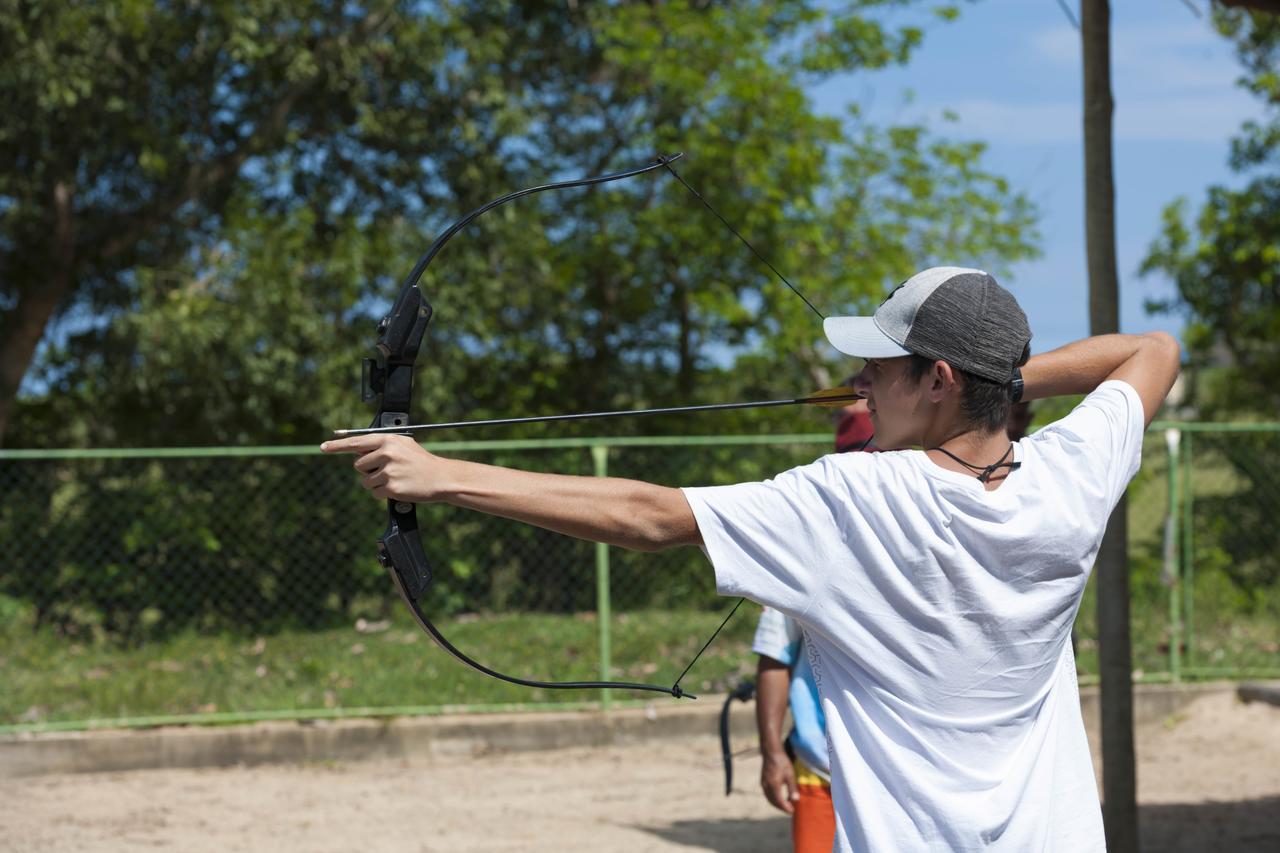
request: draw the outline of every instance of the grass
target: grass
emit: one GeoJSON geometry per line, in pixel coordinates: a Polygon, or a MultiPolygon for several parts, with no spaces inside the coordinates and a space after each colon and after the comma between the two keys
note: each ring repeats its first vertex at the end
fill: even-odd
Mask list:
{"type": "MultiPolygon", "coordinates": [[[[181,635],[133,648],[69,641],[45,632],[32,632],[22,618],[6,618],[0,629],[0,667],[5,675],[0,695],[0,725],[42,724],[99,719],[200,714],[212,720],[235,714],[423,706],[527,704],[598,700],[598,691],[572,692],[520,688],[478,674],[443,652],[404,615],[397,613],[391,620],[316,631],[285,631],[262,637],[181,635]]],[[[538,679],[566,680],[598,678],[598,641],[595,614],[563,615],[519,614],[466,617],[445,621],[440,628],[463,651],[499,671],[538,679]]],[[[613,678],[669,685],[721,620],[722,612],[643,611],[615,615],[613,632],[613,678]]],[[[1191,663],[1205,668],[1280,670],[1280,620],[1265,614],[1225,618],[1211,612],[1197,628],[1191,663]]],[[[748,605],[738,614],[686,678],[683,685],[693,693],[725,691],[755,670],[749,644],[757,611],[748,605]]],[[[1134,663],[1142,678],[1168,678],[1167,601],[1153,600],[1135,606],[1133,614],[1134,663]]],[[[1097,651],[1092,583],[1077,623],[1078,666],[1084,676],[1096,674],[1097,651]]],[[[617,693],[616,699],[656,698],[651,694],[617,693]]]]}
{"type": "MultiPolygon", "coordinates": [[[[163,715],[250,713],[266,711],[553,702],[599,699],[600,692],[533,690],[499,682],[467,668],[437,647],[406,615],[397,615],[390,620],[311,632],[287,631],[261,637],[182,635],[128,649],[105,643],[72,642],[29,629],[11,618],[0,630],[0,662],[5,685],[0,694],[0,725],[163,715]]],[[[537,679],[586,680],[598,678],[598,641],[594,614],[567,616],[523,614],[448,620],[439,627],[455,645],[481,663],[506,673],[537,679]]],[[[723,618],[723,613],[648,611],[616,615],[613,626],[614,678],[670,685],[723,618]]],[[[743,608],[682,683],[692,693],[726,690],[755,668],[748,646],[755,620],[743,608]]],[[[654,696],[618,692],[619,700],[654,696]]]]}
{"type": "MultiPolygon", "coordinates": [[[[1280,677],[1280,616],[1273,601],[1271,609],[1251,610],[1222,594],[1220,588],[1230,584],[1224,578],[1197,578],[1196,621],[1190,635],[1184,630],[1181,643],[1181,668],[1189,676],[1214,674],[1230,678],[1233,672],[1242,677],[1263,672],[1280,677]]],[[[1136,680],[1167,680],[1170,668],[1170,647],[1172,636],[1169,623],[1167,590],[1159,586],[1148,594],[1135,588],[1135,599],[1130,612],[1132,660],[1136,680]]],[[[1076,651],[1078,671],[1086,676],[1098,674],[1098,655],[1095,581],[1091,577],[1076,622],[1076,651]]]]}

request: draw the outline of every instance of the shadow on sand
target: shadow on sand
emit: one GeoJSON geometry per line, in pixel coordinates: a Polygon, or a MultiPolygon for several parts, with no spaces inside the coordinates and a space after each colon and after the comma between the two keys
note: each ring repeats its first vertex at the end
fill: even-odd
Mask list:
{"type": "MultiPolygon", "coordinates": [[[[1273,797],[1236,801],[1143,805],[1139,807],[1141,846],[1144,853],[1276,853],[1280,850],[1280,797],[1273,797]]],[[[781,817],[760,819],[686,820],[661,827],[641,826],[633,827],[666,841],[696,850],[720,853],[772,853],[790,850],[790,819],[781,817]]]]}
{"type": "Polygon", "coordinates": [[[1153,853],[1200,853],[1207,851],[1229,851],[1233,853],[1274,853],[1280,850],[1280,796],[1234,801],[1139,805],[1139,828],[1141,849],[1153,853]]]}
{"type": "Polygon", "coordinates": [[[665,826],[633,826],[635,828],[674,844],[679,844],[694,850],[721,853],[774,853],[791,850],[790,819],[783,815],[776,818],[756,819],[688,820],[675,822],[665,826]]]}

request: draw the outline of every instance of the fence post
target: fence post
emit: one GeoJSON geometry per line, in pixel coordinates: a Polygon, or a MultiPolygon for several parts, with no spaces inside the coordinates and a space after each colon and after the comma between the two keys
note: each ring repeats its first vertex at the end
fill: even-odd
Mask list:
{"type": "Polygon", "coordinates": [[[1164,434],[1168,456],[1168,493],[1164,537],[1162,578],[1169,587],[1169,667],[1171,680],[1175,683],[1181,681],[1181,653],[1182,633],[1180,591],[1182,574],[1179,570],[1179,523],[1180,503],[1179,480],[1181,457],[1179,450],[1182,433],[1180,429],[1170,428],[1164,434]]]}
{"type": "MultiPolygon", "coordinates": [[[[596,547],[597,614],[598,627],[600,680],[607,681],[611,679],[611,601],[610,596],[609,553],[608,544],[597,542],[596,547]]],[[[594,476],[599,477],[608,477],[608,445],[592,445],[591,450],[594,466],[594,476]]],[[[608,710],[611,704],[610,691],[606,689],[601,689],[601,706],[603,710],[608,710]]]]}
{"type": "Polygon", "coordinates": [[[1184,593],[1184,625],[1186,640],[1186,660],[1188,667],[1194,666],[1193,658],[1194,638],[1194,560],[1193,537],[1193,510],[1194,492],[1192,475],[1193,471],[1193,431],[1186,431],[1183,436],[1183,453],[1184,475],[1182,479],[1182,488],[1185,496],[1182,502],[1182,564],[1184,593]]]}

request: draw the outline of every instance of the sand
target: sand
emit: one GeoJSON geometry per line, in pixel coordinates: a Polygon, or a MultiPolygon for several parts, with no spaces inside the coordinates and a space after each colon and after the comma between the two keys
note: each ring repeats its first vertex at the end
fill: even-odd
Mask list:
{"type": "MultiPolygon", "coordinates": [[[[727,853],[787,850],[788,819],[771,808],[757,790],[759,757],[747,753],[737,758],[735,792],[725,798],[717,741],[709,737],[642,747],[581,749],[436,760],[45,776],[0,782],[0,850],[185,851],[562,851],[721,851],[727,853]]],[[[1224,694],[1201,698],[1175,718],[1138,729],[1140,819],[1144,851],[1280,851],[1280,707],[1241,704],[1224,694]]]]}

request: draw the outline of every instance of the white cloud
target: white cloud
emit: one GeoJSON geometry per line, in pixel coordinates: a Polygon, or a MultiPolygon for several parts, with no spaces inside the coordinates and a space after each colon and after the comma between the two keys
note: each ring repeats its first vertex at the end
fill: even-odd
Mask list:
{"type": "Polygon", "coordinates": [[[1140,141],[1177,141],[1219,143],[1225,148],[1228,141],[1238,130],[1243,120],[1260,115],[1259,104],[1240,91],[1222,95],[1191,95],[1121,101],[1118,94],[1115,120],[1116,136],[1119,140],[1140,141]]]}
{"type": "MultiPolygon", "coordinates": [[[[1115,26],[1112,31],[1112,76],[1117,88],[1130,90],[1135,94],[1195,90],[1232,90],[1239,72],[1230,43],[1211,29],[1209,22],[1192,20],[1185,23],[1130,25],[1115,26]]],[[[1079,67],[1081,62],[1080,34],[1066,24],[1034,34],[1029,41],[1033,56],[1063,69],[1079,67]]]]}
{"type": "Polygon", "coordinates": [[[1036,33],[1028,41],[1034,56],[1061,66],[1074,66],[1079,64],[1081,52],[1080,35],[1072,28],[1065,25],[1036,33]]]}
{"type": "MultiPolygon", "coordinates": [[[[1118,141],[1193,142],[1225,145],[1244,119],[1259,115],[1259,105],[1243,93],[1234,92],[1224,95],[1172,95],[1161,97],[1127,98],[1117,95],[1114,122],[1115,137],[1118,141]]],[[[1078,143],[1082,137],[1082,109],[1078,100],[1023,103],[985,99],[971,99],[951,104],[949,108],[958,115],[957,128],[964,134],[992,141],[1023,144],[1078,143]]]]}
{"type": "Polygon", "coordinates": [[[970,99],[951,104],[948,108],[958,116],[956,126],[961,134],[987,140],[1014,143],[1051,143],[1072,142],[1080,136],[1080,106],[1072,102],[1050,102],[1018,103],[986,99],[970,99]]]}

